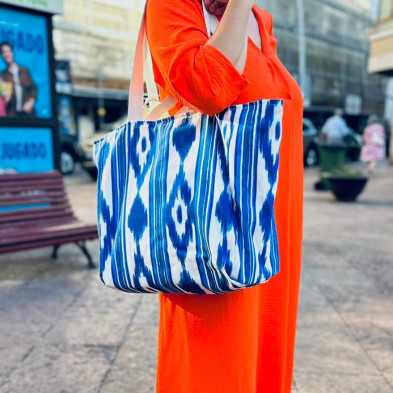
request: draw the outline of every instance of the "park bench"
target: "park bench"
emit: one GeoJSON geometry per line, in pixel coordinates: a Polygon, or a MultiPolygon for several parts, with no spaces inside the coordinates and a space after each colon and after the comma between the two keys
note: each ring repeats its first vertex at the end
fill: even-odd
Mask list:
{"type": "Polygon", "coordinates": [[[85,245],[85,241],[96,239],[98,235],[96,225],[87,225],[76,218],[69,203],[61,174],[56,171],[44,173],[30,174],[8,174],[0,175],[0,254],[29,249],[53,246],[52,258],[57,258],[57,251],[62,244],[75,243],[87,258],[89,267],[93,268],[95,265],[85,245]]]}

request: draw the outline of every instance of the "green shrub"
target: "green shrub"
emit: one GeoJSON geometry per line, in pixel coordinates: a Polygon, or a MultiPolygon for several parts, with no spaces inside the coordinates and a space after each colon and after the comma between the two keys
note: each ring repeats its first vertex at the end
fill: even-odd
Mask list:
{"type": "Polygon", "coordinates": [[[362,172],[358,170],[354,170],[354,169],[348,166],[345,166],[341,168],[335,168],[330,172],[332,175],[346,177],[365,177],[365,176],[362,172]]]}

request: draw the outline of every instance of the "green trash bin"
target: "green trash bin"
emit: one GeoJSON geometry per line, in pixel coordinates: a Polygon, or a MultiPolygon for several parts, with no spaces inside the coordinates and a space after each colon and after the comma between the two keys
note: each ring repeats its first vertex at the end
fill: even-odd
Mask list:
{"type": "Polygon", "coordinates": [[[323,173],[330,173],[334,169],[340,169],[344,166],[346,158],[346,149],[345,145],[334,144],[324,144],[319,146],[320,168],[320,179],[315,185],[315,189],[320,190],[330,190],[329,184],[327,180],[323,178],[323,173]]]}

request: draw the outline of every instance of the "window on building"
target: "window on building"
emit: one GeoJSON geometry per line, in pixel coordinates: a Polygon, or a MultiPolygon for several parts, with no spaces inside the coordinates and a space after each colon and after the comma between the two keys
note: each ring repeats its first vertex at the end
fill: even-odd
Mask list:
{"type": "Polygon", "coordinates": [[[379,16],[381,20],[386,19],[393,17],[393,0],[381,0],[380,3],[380,7],[379,16]]]}

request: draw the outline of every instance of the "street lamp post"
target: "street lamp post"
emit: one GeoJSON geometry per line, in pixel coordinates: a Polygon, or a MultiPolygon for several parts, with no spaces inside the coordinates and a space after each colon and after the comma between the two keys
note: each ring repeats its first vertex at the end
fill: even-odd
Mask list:
{"type": "Polygon", "coordinates": [[[298,30],[298,37],[299,49],[298,56],[299,78],[299,84],[303,93],[303,97],[308,105],[308,98],[306,95],[306,46],[305,31],[304,8],[304,0],[297,0],[297,8],[298,30]]]}

